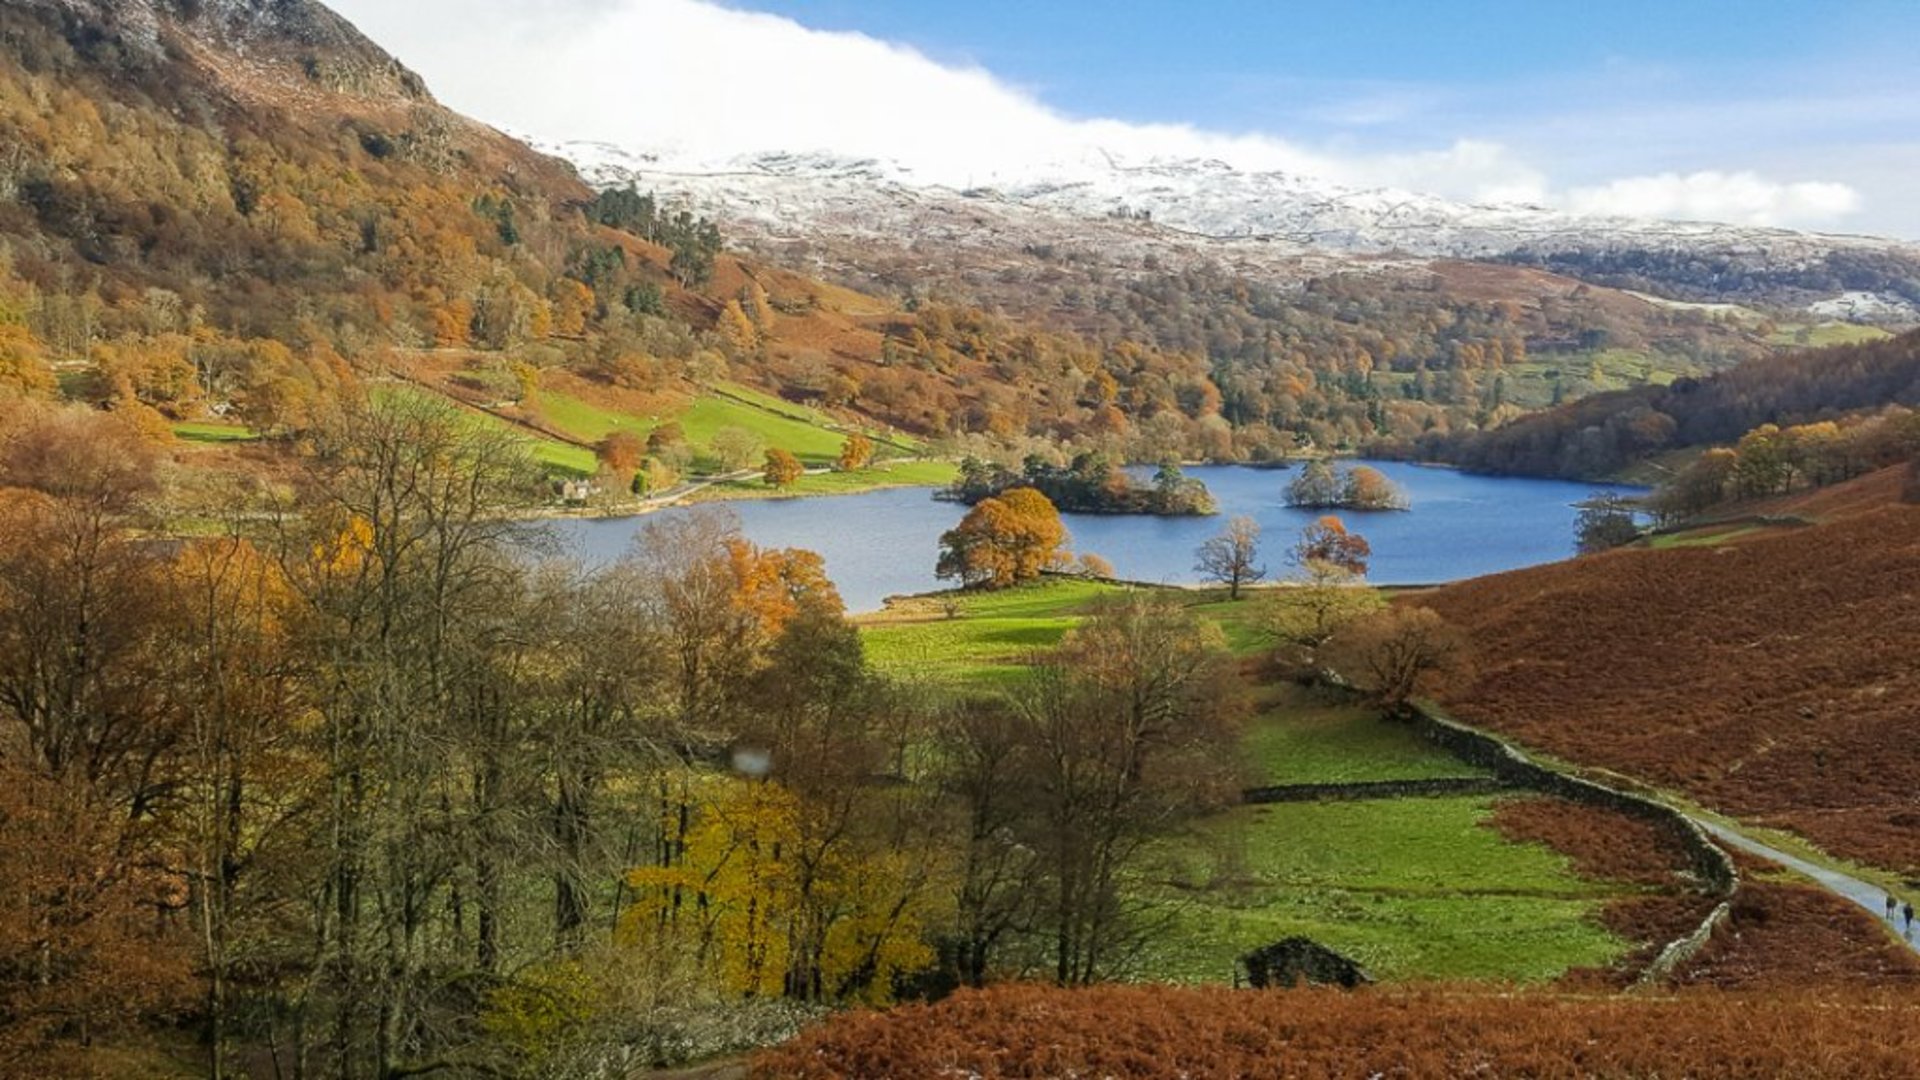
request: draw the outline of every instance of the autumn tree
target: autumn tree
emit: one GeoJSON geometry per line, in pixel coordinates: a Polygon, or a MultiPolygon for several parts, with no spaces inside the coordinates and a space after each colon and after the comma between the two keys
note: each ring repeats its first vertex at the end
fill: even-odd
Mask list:
{"type": "Polygon", "coordinates": [[[977,503],[954,529],[943,535],[936,573],[942,579],[958,579],[965,588],[1002,588],[1037,578],[1049,565],[1068,537],[1057,511],[1046,497],[1032,488],[1018,488],[977,503]]]}
{"type": "Polygon", "coordinates": [[[843,472],[858,471],[867,467],[872,461],[875,448],[872,440],[862,434],[854,433],[848,435],[844,441],[837,462],[837,468],[843,472]]]}
{"type": "Polygon", "coordinates": [[[303,486],[307,520],[281,537],[280,559],[309,613],[300,623],[300,643],[318,662],[312,720],[328,760],[313,862],[318,937],[307,977],[324,998],[303,998],[327,1029],[326,1052],[338,1072],[392,1074],[434,1049],[433,1033],[423,1026],[426,989],[454,962],[491,972],[501,963],[505,896],[503,869],[520,843],[506,832],[510,733],[520,721],[497,704],[504,684],[483,661],[500,612],[510,609],[517,586],[513,548],[520,529],[499,512],[530,497],[535,479],[523,442],[509,432],[475,426],[448,406],[402,397],[351,410],[315,435],[315,460],[303,486]],[[462,916],[457,936],[441,920],[458,895],[462,916]]]}
{"type": "Polygon", "coordinates": [[[284,990],[262,975],[262,959],[279,946],[271,912],[289,900],[288,883],[303,880],[299,868],[311,851],[305,846],[301,818],[307,800],[317,795],[319,775],[305,733],[295,721],[311,703],[290,627],[299,615],[297,599],[280,566],[240,533],[246,503],[236,498],[223,508],[225,534],[188,543],[171,562],[173,648],[167,652],[185,720],[179,750],[183,776],[177,820],[182,836],[203,980],[209,1076],[228,1076],[236,1016],[250,995],[268,996],[284,990]]]}
{"type": "Polygon", "coordinates": [[[742,356],[752,354],[760,347],[760,330],[742,308],[738,299],[730,299],[721,313],[718,329],[733,355],[742,356]]]}
{"type": "Polygon", "coordinates": [[[1333,642],[1332,665],[1380,706],[1391,711],[1403,710],[1417,694],[1432,692],[1447,679],[1459,675],[1467,665],[1468,653],[1465,637],[1432,609],[1398,604],[1350,623],[1340,630],[1333,642]]]}
{"type": "Polygon", "coordinates": [[[658,457],[650,455],[643,459],[632,480],[631,489],[635,495],[655,494],[666,491],[680,482],[680,473],[673,465],[658,457]]]}
{"type": "Polygon", "coordinates": [[[14,760],[0,760],[0,973],[0,1069],[17,1076],[81,1076],[94,1074],[86,1043],[132,1030],[187,1006],[191,995],[190,953],[162,931],[162,912],[180,904],[183,885],[159,865],[129,858],[130,828],[122,810],[98,801],[77,778],[56,779],[14,760]]]}
{"type": "Polygon", "coordinates": [[[1739,455],[1731,448],[1713,448],[1703,452],[1660,489],[1653,498],[1653,510],[1662,524],[1670,524],[1698,514],[1719,505],[1727,499],[1738,468],[1739,455]]]}
{"type": "Polygon", "coordinates": [[[1265,568],[1257,564],[1260,527],[1253,518],[1242,515],[1231,519],[1220,533],[1204,542],[1197,551],[1195,570],[1206,578],[1227,586],[1232,600],[1239,600],[1242,587],[1260,581],[1266,574],[1265,568]]]}
{"type": "Polygon", "coordinates": [[[65,410],[38,416],[0,445],[0,489],[11,488],[0,511],[0,711],[18,748],[15,753],[56,782],[80,782],[101,805],[138,819],[169,782],[156,766],[178,735],[177,717],[148,680],[165,641],[163,596],[167,593],[157,565],[142,552],[141,530],[148,524],[148,501],[158,490],[154,452],[140,434],[115,415],[65,410]]]}
{"type": "Polygon", "coordinates": [[[741,426],[728,426],[717,431],[711,440],[710,448],[722,467],[728,471],[738,471],[746,468],[765,451],[765,441],[756,433],[741,426]]]}
{"type": "Polygon", "coordinates": [[[1285,492],[1286,501],[1289,506],[1311,509],[1339,507],[1342,493],[1342,485],[1332,466],[1323,461],[1316,460],[1306,463],[1288,485],[1285,492]]]}
{"type": "Polygon", "coordinates": [[[1040,768],[1025,720],[1011,702],[1002,698],[975,698],[952,703],[943,710],[934,732],[941,751],[937,782],[963,809],[959,825],[958,865],[954,883],[956,920],[952,960],[959,981],[974,988],[986,985],[1002,949],[1037,922],[1043,908],[1041,897],[1043,870],[1038,851],[1026,842],[1039,809],[1025,781],[1040,768]]]}
{"type": "Polygon", "coordinates": [[[763,480],[768,486],[776,488],[787,488],[798,482],[805,473],[805,467],[794,454],[782,448],[775,447],[768,450],[765,455],[763,471],[763,480]]]}
{"type": "Polygon", "coordinates": [[[1344,472],[1341,505],[1354,510],[1370,511],[1407,509],[1409,503],[1405,492],[1382,473],[1369,466],[1356,466],[1344,472]]]}
{"type": "Polygon", "coordinates": [[[188,953],[164,932],[163,912],[186,902],[186,888],[154,818],[176,787],[175,761],[184,726],[166,675],[173,638],[167,581],[143,536],[148,500],[157,493],[154,458],[146,442],[119,417],[83,411],[31,412],[0,443],[0,737],[7,749],[0,759],[0,943],[0,1061],[22,1075],[55,1059],[64,1040],[83,1040],[182,1001],[188,953]]]}
{"type": "Polygon", "coordinates": [[[666,681],[675,728],[684,733],[724,731],[730,726],[731,704],[747,677],[751,651],[751,615],[738,601],[737,569],[741,566],[731,547],[739,540],[737,521],[724,512],[704,510],[651,522],[642,529],[634,554],[635,563],[647,586],[643,602],[650,621],[659,629],[662,651],[668,659],[666,681]]]}
{"type": "Polygon", "coordinates": [[[1372,549],[1364,538],[1347,530],[1341,519],[1327,515],[1305,529],[1288,556],[1295,569],[1292,583],[1271,593],[1264,616],[1265,629],[1281,647],[1284,657],[1308,668],[1315,664],[1318,651],[1343,627],[1382,608],[1384,601],[1377,592],[1361,584],[1372,549]]]}
{"type": "Polygon", "coordinates": [[[648,453],[658,455],[687,445],[687,436],[682,426],[678,421],[668,420],[656,426],[647,434],[646,447],[648,453]]]}
{"type": "Polygon", "coordinates": [[[1367,511],[1406,509],[1408,502],[1404,492],[1383,474],[1369,466],[1356,466],[1337,469],[1326,462],[1315,461],[1308,463],[1286,488],[1287,505],[1304,509],[1345,509],[1367,511]]]}
{"type": "Polygon", "coordinates": [[[13,395],[27,397],[48,395],[56,388],[56,382],[52,369],[47,365],[41,345],[24,325],[0,322],[0,396],[13,395]]]}
{"type": "Polygon", "coordinates": [[[595,446],[595,454],[602,467],[618,476],[627,476],[639,469],[646,456],[646,446],[639,436],[629,431],[620,430],[610,433],[595,446]]]}

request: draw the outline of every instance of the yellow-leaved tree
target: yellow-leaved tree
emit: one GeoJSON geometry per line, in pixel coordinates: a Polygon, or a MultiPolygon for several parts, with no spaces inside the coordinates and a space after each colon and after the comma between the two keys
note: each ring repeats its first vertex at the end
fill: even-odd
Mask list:
{"type": "Polygon", "coordinates": [[[662,801],[657,864],[630,870],[626,880],[635,897],[622,915],[622,942],[638,949],[679,954],[696,964],[715,990],[745,996],[849,1000],[881,1005],[891,999],[896,978],[931,967],[936,956],[923,937],[937,890],[922,888],[926,868],[904,850],[819,844],[821,810],[778,781],[687,772],[662,788],[674,794],[662,801]]]}
{"type": "Polygon", "coordinates": [[[56,388],[56,382],[52,370],[46,363],[41,345],[24,325],[0,322],[0,396],[46,396],[56,388]]]}

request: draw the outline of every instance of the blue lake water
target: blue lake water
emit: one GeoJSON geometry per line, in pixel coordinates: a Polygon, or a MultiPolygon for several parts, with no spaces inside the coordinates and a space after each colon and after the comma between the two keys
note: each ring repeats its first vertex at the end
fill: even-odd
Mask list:
{"type": "MultiPolygon", "coordinates": [[[[1634,489],[1523,478],[1481,476],[1402,463],[1369,462],[1400,485],[1412,500],[1409,512],[1342,513],[1349,528],[1367,538],[1374,551],[1369,579],[1377,584],[1440,583],[1554,561],[1573,555],[1576,503],[1599,491],[1638,492],[1634,489]]],[[[801,547],[821,554],[851,613],[877,610],[888,596],[926,592],[943,586],[933,575],[940,535],[959,521],[967,508],[934,500],[928,488],[908,488],[837,497],[735,502],[721,508],[736,517],[745,536],[763,547],[801,547]]],[[[1201,580],[1193,569],[1195,549],[1234,515],[1252,516],[1262,526],[1262,555],[1271,577],[1286,574],[1285,551],[1320,513],[1287,508],[1282,493],[1295,472],[1230,466],[1189,468],[1188,474],[1205,482],[1218,502],[1221,514],[1208,518],[1064,515],[1075,552],[1092,552],[1109,560],[1122,579],[1187,585],[1201,580]]],[[[685,509],[634,519],[569,520],[558,524],[562,536],[579,556],[592,561],[617,559],[648,523],[685,509]]]]}

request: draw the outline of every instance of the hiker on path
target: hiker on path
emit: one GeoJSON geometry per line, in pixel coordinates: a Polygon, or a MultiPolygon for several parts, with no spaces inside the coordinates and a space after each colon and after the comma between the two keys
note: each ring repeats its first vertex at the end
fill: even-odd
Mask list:
{"type": "Polygon", "coordinates": [[[1898,904],[1895,898],[1889,892],[1885,898],[1885,911],[1887,920],[1891,922],[1895,920],[1897,912],[1898,904]]]}
{"type": "Polygon", "coordinates": [[[1914,909],[1911,902],[1906,902],[1903,906],[1903,912],[1906,929],[1910,936],[1912,930],[1914,919],[1914,909]]]}

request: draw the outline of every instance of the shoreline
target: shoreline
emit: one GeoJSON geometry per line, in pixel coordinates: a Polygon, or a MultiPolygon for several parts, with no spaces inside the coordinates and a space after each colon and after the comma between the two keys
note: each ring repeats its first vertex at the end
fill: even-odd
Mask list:
{"type": "MultiPolygon", "coordinates": [[[[916,481],[880,482],[843,491],[788,491],[721,488],[723,484],[741,482],[742,476],[705,481],[678,494],[605,507],[583,506],[540,506],[502,515],[511,520],[535,521],[552,520],[582,521],[636,519],[664,510],[737,502],[764,502],[841,498],[920,487],[937,494],[943,486],[916,481]]],[[[1642,486],[1608,481],[1579,481],[1556,477],[1474,472],[1446,462],[1401,461],[1353,456],[1343,460],[1372,461],[1479,477],[1593,485],[1614,488],[1637,488],[1642,486]]],[[[1201,468],[1245,469],[1260,472],[1284,472],[1306,459],[1291,459],[1285,463],[1221,462],[1198,463],[1182,467],[1201,468]]],[[[1114,518],[1131,517],[1176,520],[1196,520],[1220,516],[1218,510],[1210,514],[1165,515],[1111,511],[1061,511],[1066,514],[1114,518]]],[[[1307,512],[1334,512],[1360,514],[1411,512],[1414,506],[1369,508],[1335,507],[1290,507],[1307,512]]]]}

